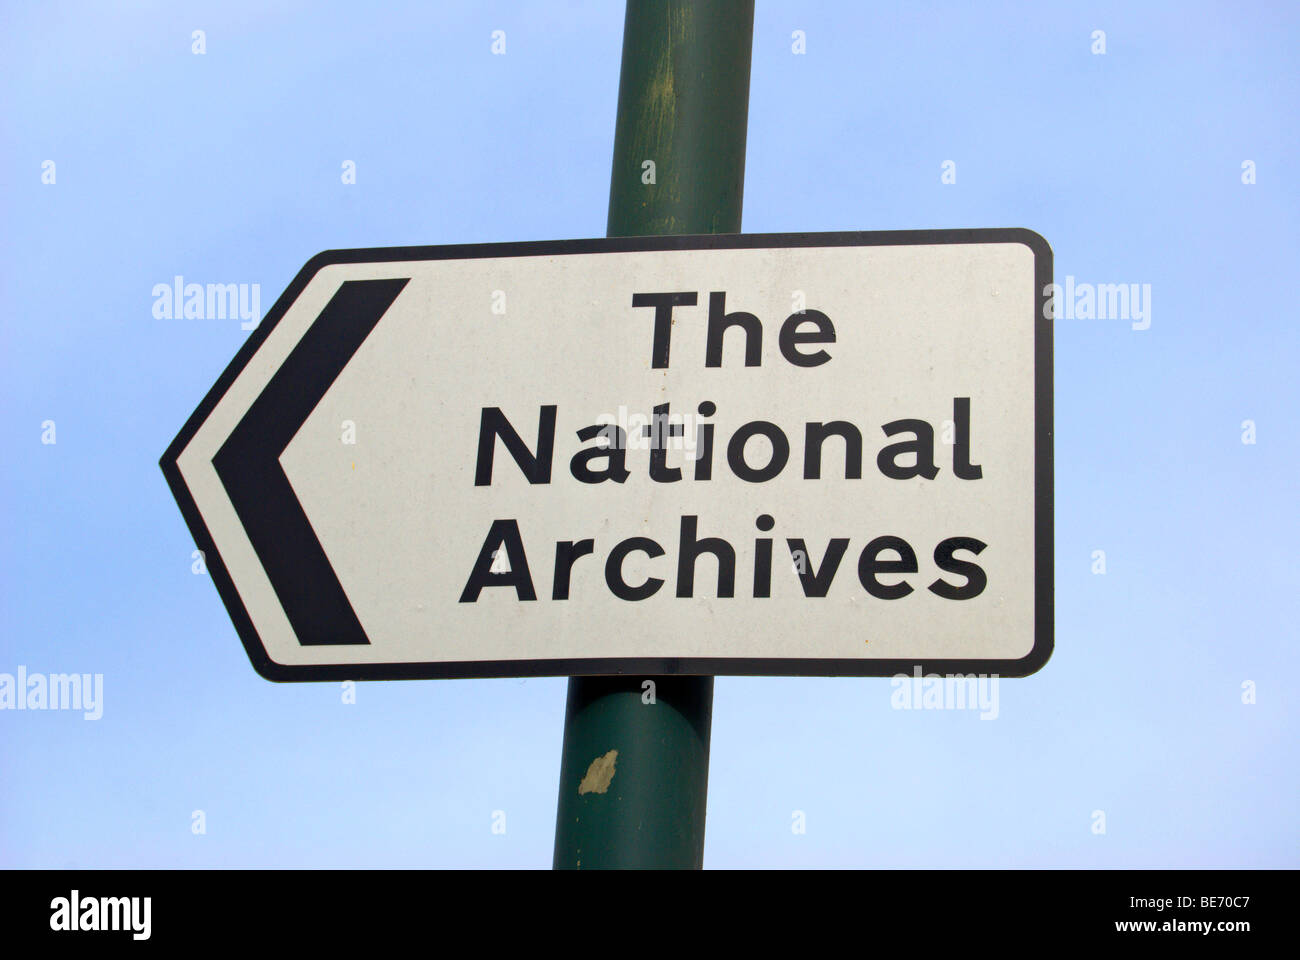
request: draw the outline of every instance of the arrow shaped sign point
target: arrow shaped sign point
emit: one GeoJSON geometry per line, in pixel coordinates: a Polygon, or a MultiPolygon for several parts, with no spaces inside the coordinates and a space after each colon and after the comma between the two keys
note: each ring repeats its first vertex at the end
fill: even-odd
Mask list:
{"type": "Polygon", "coordinates": [[[334,251],[312,258],[273,306],[162,457],[162,469],[255,669],[272,681],[618,674],[911,676],[948,673],[1025,676],[1044,664],[1053,646],[1051,249],[1037,235],[1016,229],[923,232],[685,236],[334,251]],[[484,327],[455,319],[481,316],[484,290],[507,285],[529,322],[484,327]],[[348,446],[355,424],[364,422],[366,451],[348,446]]]}

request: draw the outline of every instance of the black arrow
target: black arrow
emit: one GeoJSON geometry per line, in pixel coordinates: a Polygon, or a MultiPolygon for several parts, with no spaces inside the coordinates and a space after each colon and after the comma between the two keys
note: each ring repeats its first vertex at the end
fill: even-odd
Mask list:
{"type": "Polygon", "coordinates": [[[212,459],[216,471],[298,639],[304,645],[368,644],[368,639],[279,461],[283,451],[407,283],[408,279],[345,281],[212,459]]]}

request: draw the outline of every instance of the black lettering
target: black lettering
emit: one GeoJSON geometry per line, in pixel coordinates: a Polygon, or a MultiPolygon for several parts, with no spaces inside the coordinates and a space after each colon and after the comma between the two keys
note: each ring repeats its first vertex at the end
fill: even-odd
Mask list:
{"type": "Polygon", "coordinates": [[[580,451],[571,458],[570,469],[573,476],[581,482],[591,484],[612,480],[618,483],[624,483],[631,474],[626,468],[626,435],[622,429],[614,425],[591,425],[578,430],[577,435],[582,442],[601,437],[605,438],[605,444],[580,451]],[[590,464],[599,458],[607,461],[606,467],[600,471],[591,470],[590,464]]]}
{"type": "Polygon", "coordinates": [[[656,482],[674,482],[682,479],[682,472],[680,468],[667,468],[666,461],[668,444],[667,440],[672,437],[680,437],[684,435],[684,426],[680,424],[669,424],[669,403],[654,406],[652,413],[652,423],[642,428],[643,436],[651,439],[649,471],[650,478],[656,482]]]}
{"type": "Polygon", "coordinates": [[[918,568],[916,555],[908,543],[901,538],[894,536],[881,536],[869,542],[860,555],[858,566],[859,579],[869,594],[879,599],[898,599],[911,593],[913,589],[906,581],[891,585],[880,583],[877,578],[878,573],[916,573],[918,568]],[[886,550],[893,550],[899,554],[899,560],[880,559],[879,554],[886,550]]]}
{"type": "Polygon", "coordinates": [[[880,451],[877,460],[878,467],[881,473],[893,479],[904,480],[919,476],[932,480],[939,472],[934,463],[934,430],[926,420],[904,419],[885,424],[882,429],[888,437],[904,431],[911,431],[916,435],[915,439],[888,445],[880,451]],[[915,454],[915,464],[908,466],[896,464],[896,458],[903,453],[915,454]]]}
{"type": "Polygon", "coordinates": [[[953,453],[953,471],[959,479],[970,480],[982,478],[982,466],[970,464],[970,398],[954,398],[954,411],[955,439],[953,453]]]}
{"type": "Polygon", "coordinates": [[[777,476],[788,462],[790,450],[788,440],[778,426],[768,421],[752,421],[739,428],[728,443],[727,457],[729,465],[736,476],[753,483],[764,482],[777,476]],[[744,458],[745,445],[750,438],[760,434],[768,438],[773,448],[772,458],[767,465],[761,468],[750,468],[744,458]]]}
{"type": "Polygon", "coordinates": [[[788,538],[787,543],[793,559],[805,558],[808,569],[797,569],[805,597],[825,598],[827,594],[850,542],[848,538],[835,538],[831,539],[819,570],[811,569],[811,557],[802,538],[794,539],[788,538]]]}
{"type": "Polygon", "coordinates": [[[681,598],[693,597],[695,565],[700,554],[707,552],[714,554],[718,562],[719,575],[717,597],[722,598],[734,597],[735,550],[726,540],[719,538],[697,539],[698,516],[686,515],[681,518],[676,597],[681,598]]]}
{"type": "MultiPolygon", "coordinates": [[[[711,479],[714,428],[714,424],[700,424],[698,429],[695,455],[694,481],[706,481],[711,479]]],[[[716,405],[706,400],[699,404],[698,411],[701,416],[713,416],[716,412],[716,405]]]]}
{"type": "Polygon", "coordinates": [[[714,292],[710,294],[706,352],[706,367],[720,367],[722,363],[723,335],[728,327],[741,326],[745,336],[745,367],[752,367],[761,365],[762,328],[759,319],[753,314],[741,311],[725,313],[725,292],[714,292]]]}
{"type": "Polygon", "coordinates": [[[830,318],[822,312],[815,310],[807,310],[790,315],[783,324],[779,333],[779,344],[782,354],[791,364],[802,367],[816,367],[832,359],[829,353],[823,350],[808,354],[797,350],[797,345],[807,343],[817,344],[836,342],[836,335],[830,318]],[[817,327],[816,331],[799,332],[798,327],[805,322],[814,323],[817,327]]]}
{"type": "Polygon", "coordinates": [[[821,468],[822,446],[827,436],[836,435],[842,437],[845,443],[845,479],[862,479],[863,440],[859,429],[847,421],[833,421],[828,423],[812,422],[806,424],[805,435],[804,479],[821,479],[821,468]]]}
{"type": "MultiPolygon", "coordinates": [[[[770,598],[772,550],[772,538],[755,538],[755,560],[753,584],[753,594],[755,598],[770,598]]],[[[756,525],[759,530],[766,532],[772,530],[775,522],[773,517],[768,514],[761,514],[756,520],[756,525]]]]}
{"type": "Polygon", "coordinates": [[[515,586],[519,600],[534,601],[536,597],[517,521],[513,519],[500,519],[493,521],[460,599],[461,603],[476,602],[483,587],[515,586]],[[492,573],[491,568],[495,554],[499,548],[505,548],[510,571],[502,573],[492,573]]]}
{"type": "Polygon", "coordinates": [[[556,544],[552,600],[569,600],[572,567],[577,558],[594,553],[594,539],[585,539],[578,541],[561,541],[556,544]]]}
{"type": "Polygon", "coordinates": [[[977,555],[988,546],[977,539],[968,537],[951,537],[939,543],[934,550],[934,559],[938,567],[946,572],[964,576],[968,582],[960,586],[955,586],[942,579],[937,580],[927,588],[940,597],[953,600],[965,600],[974,598],[982,593],[987,583],[986,573],[980,566],[972,562],[956,559],[953,554],[958,550],[965,550],[977,555]]]}
{"type": "Polygon", "coordinates": [[[622,564],[628,553],[638,550],[644,552],[653,559],[663,555],[665,551],[658,543],[648,538],[634,537],[623,541],[616,545],[610,554],[605,567],[605,575],[607,584],[616,597],[629,601],[636,601],[645,599],[657,592],[664,583],[662,579],[652,577],[638,587],[629,586],[622,578],[622,564]]]}
{"type": "Polygon", "coordinates": [[[632,308],[654,307],[655,311],[652,350],[652,368],[668,368],[669,358],[673,308],[677,306],[693,306],[697,304],[697,294],[693,292],[675,292],[671,293],[633,293],[632,308]]]}
{"type": "Polygon", "coordinates": [[[515,461],[531,484],[546,484],[550,482],[557,407],[553,405],[540,406],[537,446],[537,454],[533,455],[500,409],[496,407],[482,408],[475,480],[475,486],[489,486],[492,481],[493,462],[496,436],[500,438],[515,461]]]}

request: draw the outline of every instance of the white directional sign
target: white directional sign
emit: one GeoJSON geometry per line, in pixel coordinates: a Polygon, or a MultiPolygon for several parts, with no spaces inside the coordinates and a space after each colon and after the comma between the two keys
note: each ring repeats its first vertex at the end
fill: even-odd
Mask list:
{"type": "Polygon", "coordinates": [[[164,454],[162,468],[256,669],[275,680],[625,673],[888,675],[903,672],[1030,674],[1050,656],[1053,636],[1051,250],[1037,233],[1004,230],[670,237],[325,252],[307,263],[164,454]]]}

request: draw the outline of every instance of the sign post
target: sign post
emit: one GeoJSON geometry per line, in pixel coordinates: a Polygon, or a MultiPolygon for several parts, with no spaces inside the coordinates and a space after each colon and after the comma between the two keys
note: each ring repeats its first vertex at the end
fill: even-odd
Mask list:
{"type": "MultiPolygon", "coordinates": [[[[608,237],[741,232],[754,1],[627,0],[607,231],[608,237]]],[[[702,868],[714,679],[710,676],[572,677],[567,700],[554,855],[555,868],[649,867],[702,868]],[[585,779],[593,763],[609,765],[614,776],[599,792],[585,779]]]]}
{"type": "Polygon", "coordinates": [[[562,868],[702,866],[713,679],[717,675],[899,676],[1026,676],[1044,665],[1053,648],[1052,252],[1041,236],[1023,229],[771,234],[739,234],[752,7],[747,3],[629,2],[608,225],[607,239],[326,251],[305,264],[163,454],[161,467],[255,670],[272,681],[570,676],[553,865],[562,868]]]}

